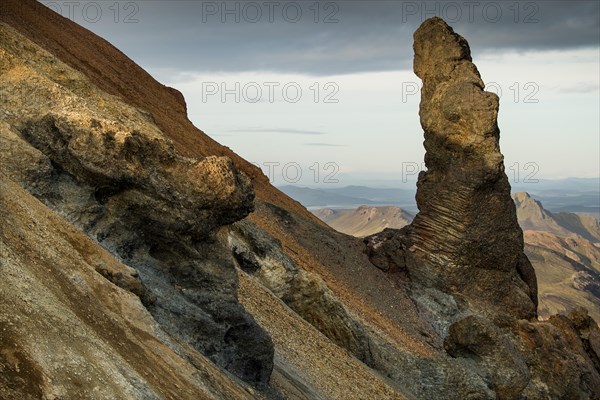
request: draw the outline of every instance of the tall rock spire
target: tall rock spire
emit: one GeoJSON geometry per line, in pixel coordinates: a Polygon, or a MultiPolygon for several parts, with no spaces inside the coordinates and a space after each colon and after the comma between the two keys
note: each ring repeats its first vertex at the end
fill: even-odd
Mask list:
{"type": "Polygon", "coordinates": [[[496,94],[484,91],[484,84],[476,67],[472,62],[468,43],[440,18],[432,18],[425,21],[414,35],[414,71],[423,81],[420,108],[420,120],[424,131],[425,163],[428,170],[419,174],[417,196],[419,212],[406,232],[406,263],[413,280],[460,295],[475,308],[492,311],[502,309],[519,318],[530,318],[536,316],[537,296],[535,273],[523,251],[523,235],[518,223],[499,146],[499,129],[497,123],[499,100],[496,94]]]}

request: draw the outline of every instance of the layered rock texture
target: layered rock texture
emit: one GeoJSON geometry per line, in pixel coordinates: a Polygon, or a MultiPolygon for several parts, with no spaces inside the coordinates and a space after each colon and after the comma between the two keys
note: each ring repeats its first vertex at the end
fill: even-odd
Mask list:
{"type": "Polygon", "coordinates": [[[448,27],[441,19],[431,19],[415,32],[415,48],[414,70],[423,82],[420,110],[421,124],[424,129],[427,171],[420,174],[416,199],[419,211],[412,224],[407,238],[408,266],[415,278],[427,285],[439,287],[463,295],[469,302],[481,304],[482,309],[498,307],[520,317],[529,318],[535,316],[536,286],[531,265],[523,253],[523,239],[510,194],[510,186],[504,171],[503,158],[499,148],[499,129],[497,123],[499,100],[495,94],[484,91],[484,84],[472,60],[468,43],[448,27]]]}
{"type": "MultiPolygon", "coordinates": [[[[33,0],[5,0],[0,9],[0,114],[2,215],[0,281],[0,399],[199,399],[394,399],[593,398],[600,390],[598,374],[598,328],[584,311],[536,323],[534,303],[526,270],[513,263],[522,257],[521,233],[512,225],[515,208],[496,213],[504,229],[496,241],[471,205],[425,181],[447,178],[445,135],[435,123],[437,95],[430,98],[432,133],[432,175],[420,184],[433,194],[448,196],[448,206],[465,218],[450,248],[434,228],[444,222],[433,210],[442,206],[422,199],[423,220],[400,235],[391,230],[381,250],[373,240],[381,264],[394,261],[397,268],[373,268],[362,240],[335,232],[298,204],[272,187],[259,170],[190,124],[181,94],[160,84],[111,45],[33,0]],[[507,256],[492,266],[479,252],[472,231],[489,241],[496,255],[507,256]],[[510,299],[479,291],[493,283],[507,288],[510,299]],[[477,282],[462,282],[470,268],[477,282]],[[451,261],[444,271],[441,258],[451,261]],[[508,241],[505,249],[497,241],[508,241]]],[[[449,57],[471,74],[475,68],[462,57],[466,44],[439,19],[427,21],[417,34],[419,68],[430,75],[426,90],[460,90],[459,79],[443,61],[449,57]],[[448,79],[427,69],[436,64],[448,79]]],[[[481,168],[485,184],[466,184],[470,200],[504,207],[504,184],[493,121],[483,118],[470,137],[474,152],[455,150],[466,162],[464,168],[481,168]],[[488,158],[478,153],[481,148],[496,151],[488,158]],[[477,146],[480,132],[487,139],[477,146]]],[[[479,120],[471,102],[459,103],[459,125],[479,120]]]]}
{"type": "MultiPolygon", "coordinates": [[[[528,193],[520,192],[513,195],[519,224],[524,231],[525,253],[532,264],[536,274],[538,286],[538,316],[545,319],[556,313],[567,314],[578,307],[587,308],[590,314],[596,321],[600,321],[600,247],[597,239],[600,232],[600,227],[597,219],[590,215],[564,212],[554,213],[546,210],[540,202],[531,197],[528,193]]],[[[383,232],[387,226],[398,229],[408,225],[404,219],[389,217],[405,215],[401,208],[393,206],[378,207],[364,206],[357,209],[332,210],[327,208],[311,211],[334,229],[361,238],[366,230],[371,231],[369,240],[375,240],[386,246],[385,250],[369,245],[369,254],[373,264],[387,272],[406,270],[406,264],[398,265],[398,261],[404,262],[402,238],[393,228],[383,232]],[[385,240],[388,236],[393,240],[385,240]]]]}

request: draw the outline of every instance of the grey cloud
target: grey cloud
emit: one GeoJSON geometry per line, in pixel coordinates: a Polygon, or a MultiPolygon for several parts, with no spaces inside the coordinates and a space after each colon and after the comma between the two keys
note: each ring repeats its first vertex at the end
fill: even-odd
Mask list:
{"type": "MultiPolygon", "coordinates": [[[[410,69],[412,62],[412,33],[425,18],[438,14],[470,41],[474,55],[490,52],[500,52],[512,49],[522,50],[563,49],[599,46],[600,3],[596,1],[458,1],[418,2],[396,1],[343,1],[321,2],[316,24],[313,1],[279,1],[271,23],[265,2],[225,2],[230,10],[238,7],[239,12],[225,14],[221,1],[159,1],[134,1],[139,7],[134,17],[138,23],[114,22],[114,12],[107,8],[112,2],[95,2],[103,6],[103,17],[96,23],[86,22],[79,11],[74,13],[74,20],[106,38],[145,68],[175,68],[185,71],[218,71],[235,72],[256,70],[324,75],[371,71],[410,69]],[[249,3],[259,4],[263,13],[256,23],[249,22],[256,15],[247,7],[249,3]],[[301,8],[302,15],[297,23],[290,22],[296,5],[301,8]],[[339,22],[324,23],[328,15],[339,22]],[[239,24],[233,20],[239,15],[239,24]],[[286,6],[287,16],[282,12],[286,6]]],[[[120,20],[128,14],[122,10],[120,20]]],[[[86,2],[80,1],[82,10],[86,2]]],[[[54,1],[59,4],[68,2],[54,1]]]]}

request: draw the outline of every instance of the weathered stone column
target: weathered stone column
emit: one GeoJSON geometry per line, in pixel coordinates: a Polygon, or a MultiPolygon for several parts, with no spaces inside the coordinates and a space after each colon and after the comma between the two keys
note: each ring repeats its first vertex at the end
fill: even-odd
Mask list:
{"type": "Polygon", "coordinates": [[[419,212],[406,233],[406,262],[411,277],[423,284],[461,295],[476,309],[504,310],[517,317],[530,318],[536,315],[537,291],[534,271],[523,251],[523,235],[518,223],[499,146],[499,129],[497,123],[499,100],[495,94],[484,91],[484,84],[476,67],[472,62],[468,42],[438,17],[426,20],[414,34],[414,71],[423,81],[420,108],[420,120],[424,131],[425,161],[428,170],[419,174],[417,196],[419,212]]]}

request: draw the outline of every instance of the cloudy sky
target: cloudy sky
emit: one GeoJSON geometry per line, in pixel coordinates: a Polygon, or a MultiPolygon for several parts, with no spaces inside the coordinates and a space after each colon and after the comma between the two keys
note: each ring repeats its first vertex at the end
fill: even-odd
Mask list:
{"type": "Polygon", "coordinates": [[[426,17],[441,16],[471,43],[472,56],[489,90],[500,94],[501,145],[511,183],[522,183],[524,179],[600,176],[600,3],[596,1],[462,1],[422,2],[400,1],[119,1],[105,1],[41,1],[49,7],[107,39],[163,83],[181,90],[186,97],[190,119],[202,130],[247,159],[261,166],[276,185],[287,183],[396,185],[404,176],[411,182],[423,159],[422,132],[418,118],[420,80],[412,72],[412,33],[426,17]]]}

